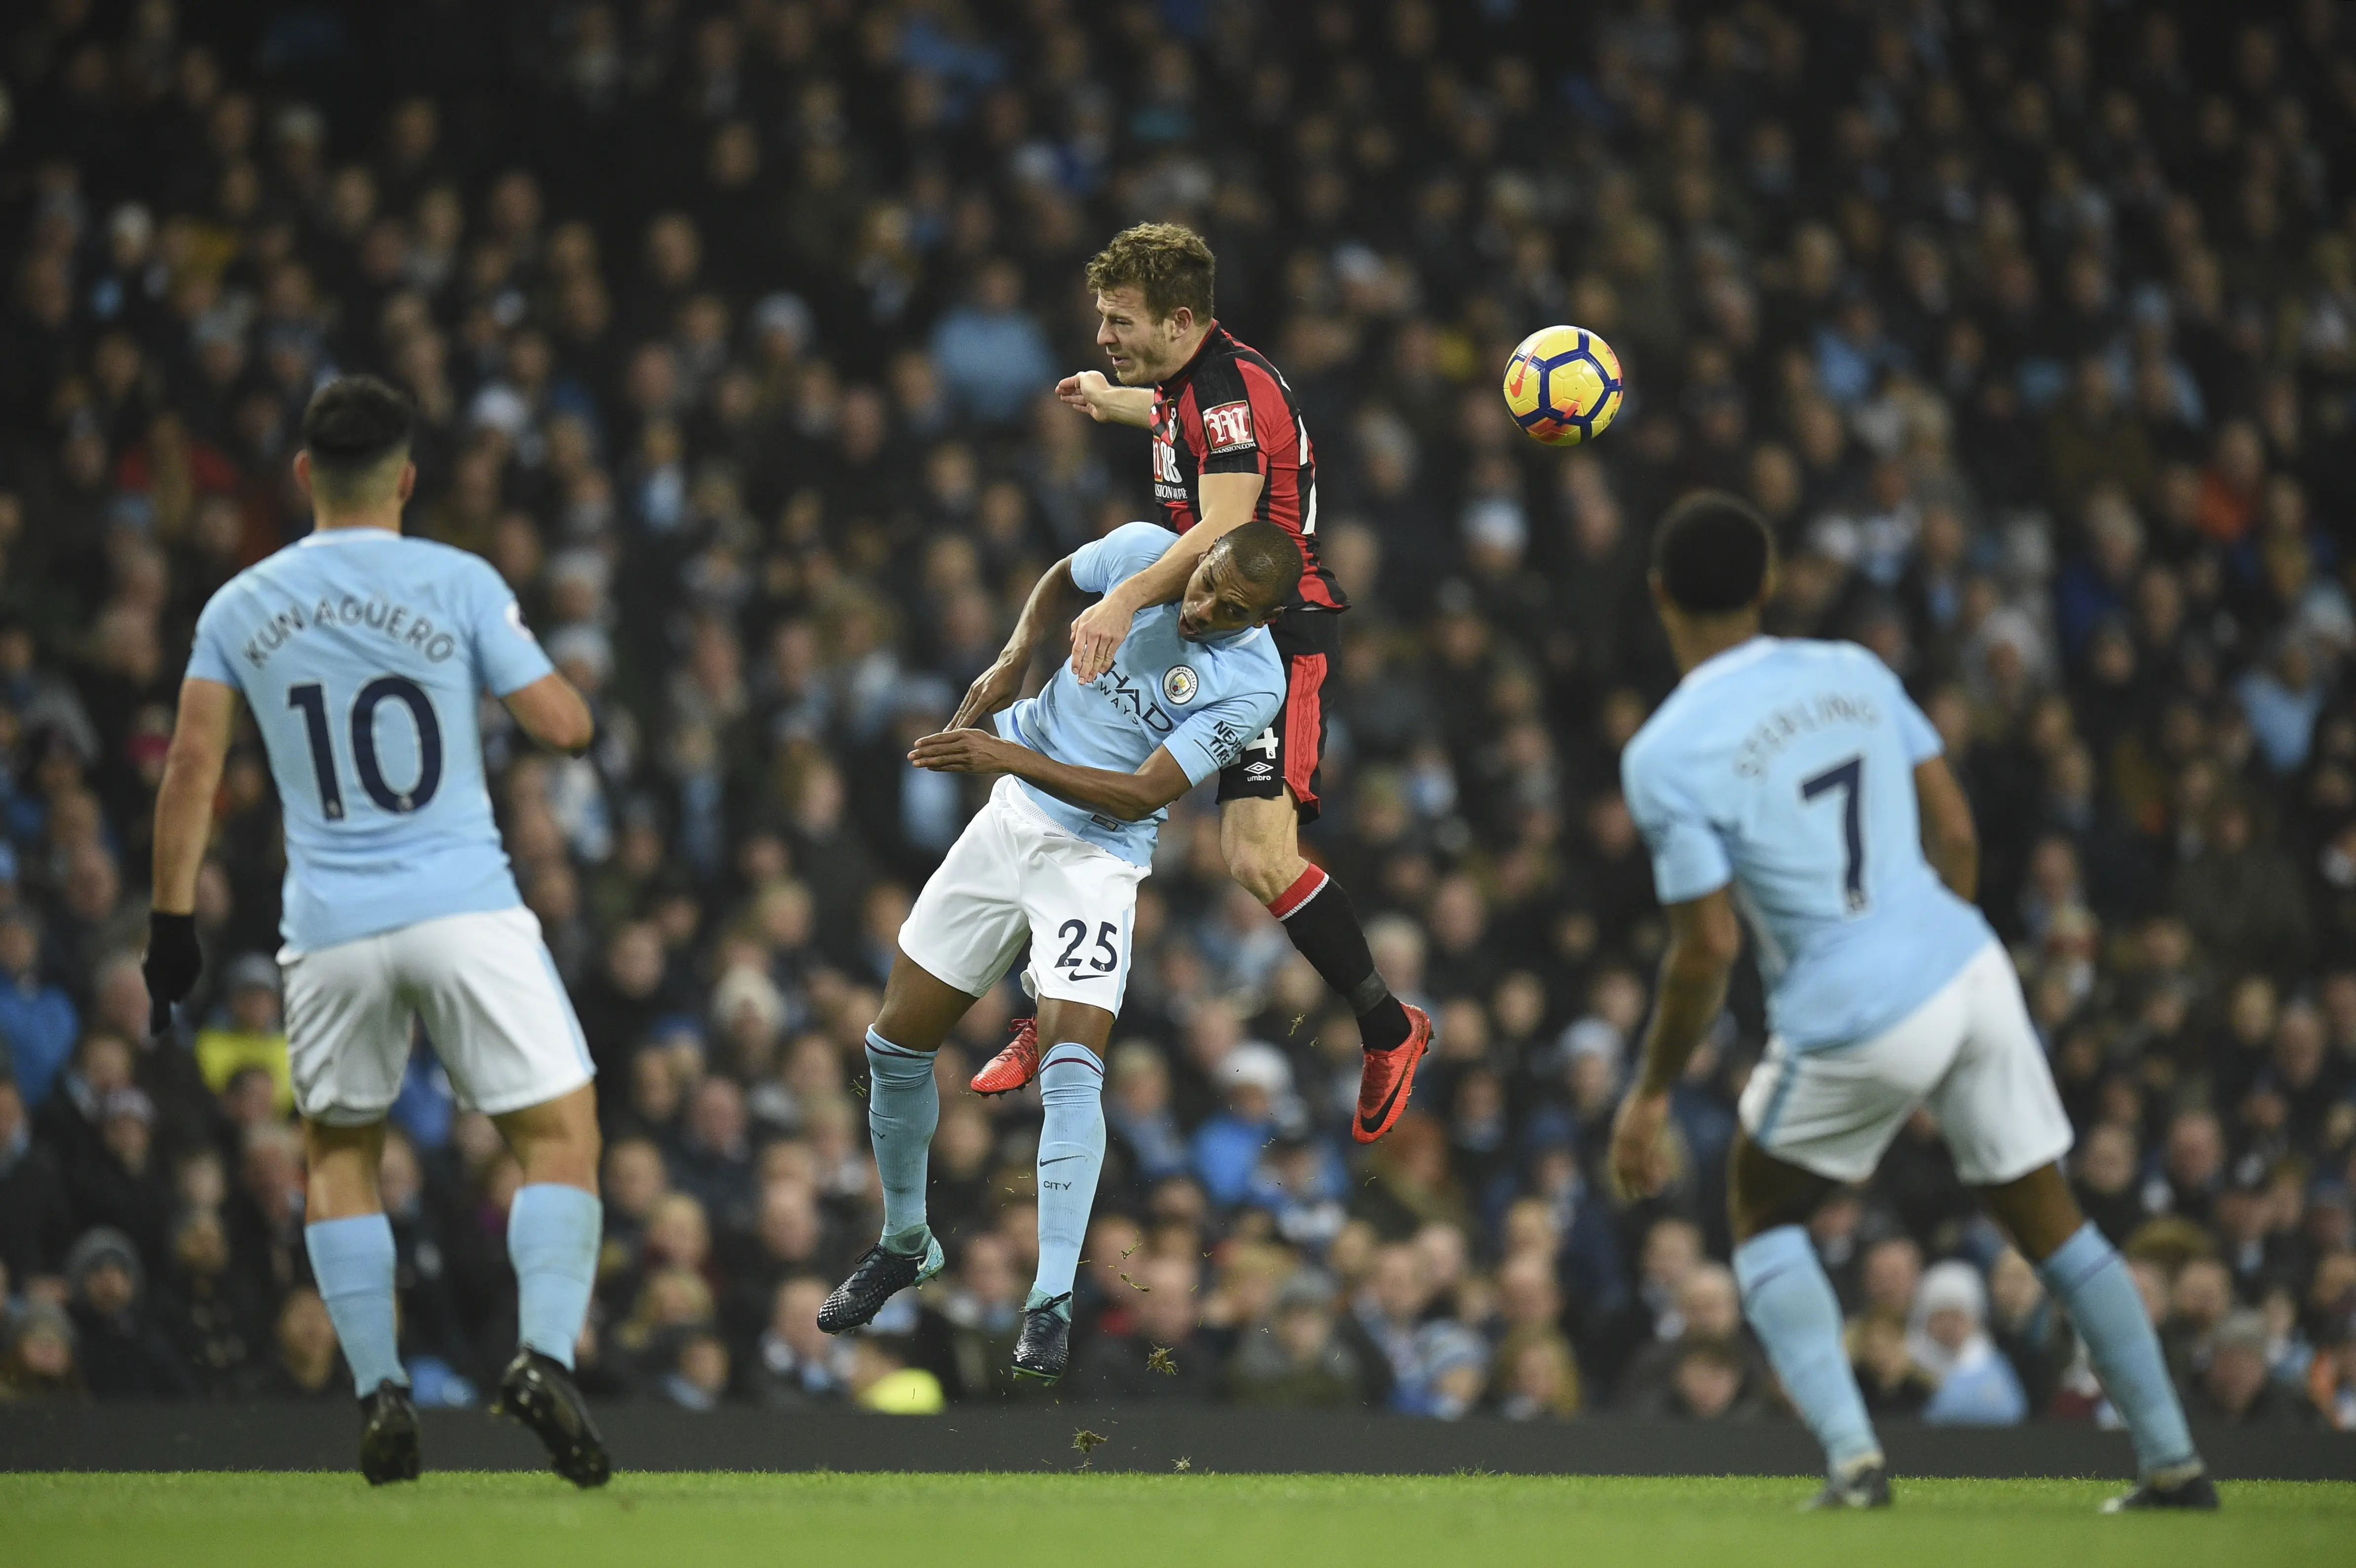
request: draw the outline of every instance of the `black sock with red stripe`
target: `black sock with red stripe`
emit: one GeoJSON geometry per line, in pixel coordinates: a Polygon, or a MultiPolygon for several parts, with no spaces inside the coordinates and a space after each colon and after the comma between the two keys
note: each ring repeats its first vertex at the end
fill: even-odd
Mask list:
{"type": "Polygon", "coordinates": [[[1334,991],[1345,998],[1356,1015],[1365,1050],[1387,1052],[1406,1043],[1411,1027],[1403,1008],[1375,967],[1365,935],[1345,891],[1312,865],[1268,907],[1284,926],[1288,936],[1334,991]]]}

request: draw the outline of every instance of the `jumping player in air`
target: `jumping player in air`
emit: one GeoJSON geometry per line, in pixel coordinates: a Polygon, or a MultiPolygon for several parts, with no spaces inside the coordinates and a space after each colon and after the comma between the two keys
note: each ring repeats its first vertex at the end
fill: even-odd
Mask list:
{"type": "Polygon", "coordinates": [[[306,1249],[361,1401],[360,1470],[372,1484],[417,1477],[418,1421],[397,1347],[394,1239],[377,1189],[384,1122],[410,1058],[413,1021],[422,1019],[462,1101],[491,1116],[522,1168],[506,1235],[519,1285],[519,1347],[498,1381],[498,1406],[541,1436],[557,1471],[584,1488],[604,1483],[611,1466],[570,1372],[594,1280],[602,1221],[593,1071],[578,1022],[504,854],[485,782],[477,705],[488,690],[539,742],[577,754],[594,737],[589,709],[542,653],[505,582],[477,556],[399,533],[417,473],[409,458],[413,413],[404,396],[373,377],[335,379],[310,400],[293,472],[314,503],[316,531],[231,579],[199,616],[157,804],[147,980],[159,1034],[202,968],[192,911],[239,698],[258,725],[282,804],[287,857],[282,928],[289,1059],[307,1150],[306,1249]]]}
{"type": "Polygon", "coordinates": [[[1044,1116],[1037,1155],[1039,1261],[1012,1362],[1017,1373],[1053,1381],[1067,1364],[1072,1285],[1105,1150],[1103,1056],[1129,976],[1135,900],[1169,803],[1233,762],[1275,716],[1284,698],[1283,667],[1264,624],[1292,598],[1301,571],[1301,553],[1275,525],[1252,521],[1197,555],[1180,600],[1139,614],[1102,673],[1085,682],[1063,664],[1036,699],[1015,702],[1033,653],[1087,594],[1109,593],[1179,549],[1178,536],[1142,521],[1122,527],[1056,564],[1034,586],[1004,656],[970,688],[948,729],[916,742],[909,760],[931,771],[1006,773],[926,884],[901,930],[881,1012],[867,1036],[871,1139],[885,1197],[883,1235],[819,1310],[819,1327],[834,1333],[869,1322],[891,1296],[937,1273],[944,1258],[925,1218],[927,1151],[939,1112],[932,1053],[977,998],[1001,979],[1027,941],[1044,1058],[1036,1071],[1044,1116]],[[998,735],[968,727],[995,713],[998,735]]]}
{"type": "Polygon", "coordinates": [[[1648,847],[1670,933],[1640,1073],[1615,1121],[1610,1166],[1623,1190],[1655,1193],[1669,1176],[1662,1138],[1672,1085],[1720,1011],[1747,919],[1767,988],[1771,1042],[1743,1094],[1729,1184],[1735,1269],[1746,1313],[1827,1460],[1829,1477],[1816,1506],[1879,1507],[1890,1500],[1884,1457],[1843,1347],[1841,1311],[1805,1226],[1833,1188],[1868,1179],[1897,1132],[1919,1106],[1933,1112],[1961,1175],[2005,1227],[2085,1340],[2103,1386],[2133,1434],[2142,1482],[2109,1508],[2215,1508],[2218,1498],[2191,1440],[2141,1296],[2121,1256],[2080,1211],[2059,1163],[2073,1138],[2008,955],[1973,903],[1978,849],[1969,806],[1943,759],[1939,736],[1889,669],[1859,645],[1761,635],[1772,551],[1765,524],[1737,497],[1700,491],[1673,506],[1655,533],[1652,591],[1683,679],[1622,752],[1623,793],[1648,847]]]}
{"type": "MultiPolygon", "coordinates": [[[[1345,891],[1300,854],[1299,827],[1319,815],[1318,775],[1324,732],[1322,688],[1339,649],[1338,620],[1349,602],[1318,557],[1314,449],[1290,389],[1268,359],[1230,335],[1213,315],[1215,258],[1200,236],[1176,224],[1142,224],[1120,232],[1087,269],[1114,379],[1086,370],[1058,383],[1058,397],[1094,418],[1149,429],[1155,498],[1181,541],[1160,562],[1123,582],[1073,624],[1071,667],[1084,683],[1104,671],[1138,613],[1177,598],[1212,542],[1249,520],[1267,521],[1284,531],[1302,560],[1299,591],[1269,626],[1286,674],[1283,709],[1220,776],[1221,846],[1230,873],[1280,921],[1294,945],[1356,1014],[1365,1054],[1354,1137],[1371,1144],[1392,1127],[1410,1099],[1415,1068],[1431,1041],[1431,1023],[1421,1010],[1398,1001],[1375,967],[1363,929],[1345,891]]],[[[977,1089],[1018,1088],[1038,1060],[1035,1040],[1023,1033],[974,1079],[977,1089]]]]}

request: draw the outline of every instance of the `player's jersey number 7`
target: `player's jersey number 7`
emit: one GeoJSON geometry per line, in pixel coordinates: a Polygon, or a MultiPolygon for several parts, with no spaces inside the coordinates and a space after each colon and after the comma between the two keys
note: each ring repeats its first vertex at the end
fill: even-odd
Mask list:
{"type": "Polygon", "coordinates": [[[1869,901],[1865,885],[1865,849],[1862,832],[1862,755],[1854,756],[1803,782],[1799,789],[1804,803],[1813,804],[1827,793],[1840,793],[1845,852],[1843,872],[1844,897],[1849,913],[1862,912],[1869,901]]]}

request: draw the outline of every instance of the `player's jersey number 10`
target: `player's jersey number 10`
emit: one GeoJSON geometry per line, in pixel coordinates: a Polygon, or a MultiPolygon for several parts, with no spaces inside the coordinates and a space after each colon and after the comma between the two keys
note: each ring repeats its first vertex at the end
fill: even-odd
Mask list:
{"type": "MultiPolygon", "coordinates": [[[[414,681],[402,675],[382,675],[364,684],[349,708],[348,729],[352,770],[369,800],[387,812],[404,815],[421,809],[434,799],[443,773],[443,738],[431,697],[414,681]],[[418,769],[415,780],[403,789],[388,782],[380,763],[374,726],[380,706],[389,699],[408,708],[418,735],[418,769]]],[[[335,752],[325,688],[319,682],[293,685],[287,692],[288,706],[303,713],[323,816],[331,821],[344,820],[347,814],[335,752]]]]}

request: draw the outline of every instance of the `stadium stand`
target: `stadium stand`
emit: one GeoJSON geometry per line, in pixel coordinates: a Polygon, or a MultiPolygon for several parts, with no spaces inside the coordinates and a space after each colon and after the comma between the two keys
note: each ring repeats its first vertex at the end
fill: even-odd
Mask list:
{"type": "MultiPolygon", "coordinates": [[[[152,799],[193,617],[213,587],[308,527],[287,463],[303,399],[331,370],[388,375],[423,411],[413,530],[487,556],[602,720],[595,751],[569,762],[494,737],[502,825],[602,1069],[608,1235],[582,1380],[594,1399],[791,1406],[1036,1399],[1004,1375],[1029,1268],[1034,1104],[963,1092],[1022,998],[988,997],[946,1051],[933,1203],[952,1267],[848,1342],[816,1333],[814,1308],[877,1223],[860,1094],[861,1038],[907,900],[979,797],[900,760],[988,662],[1038,571],[1151,503],[1144,441],[1059,407],[1052,379],[1098,363],[1081,266],[1126,221],[1182,219],[1216,248],[1221,319],[1285,368],[1321,453],[1325,556],[1352,595],[1315,853],[1352,888],[1392,986],[1440,1021],[1408,1118],[1371,1152],[1349,1144],[1355,1026],[1222,865],[1208,801],[1181,805],[1138,911],[1139,960],[1108,1065],[1113,1147],[1081,1283],[1072,1393],[1117,1401],[1554,1419],[1613,1408],[1711,1422],[1782,1413],[1724,1269],[1723,1169],[1736,1093],[1762,1046],[1754,976],[1676,1097],[1681,1176],[1659,1200],[1617,1204],[1600,1165],[1663,933],[1615,757],[1673,677],[1642,580],[1650,520],[1690,484],[1747,493],[1782,536],[1777,630],[1858,639],[1899,670],[1937,722],[1979,815],[1986,910],[2012,947],[2081,1138],[2070,1169],[2087,1210],[2131,1257],[2199,1422],[2356,1429],[2356,23],[2345,6],[1648,2],[1632,6],[770,0],[272,6],[45,0],[0,23],[0,1398],[347,1398],[330,1324],[309,1282],[273,963],[281,859],[269,776],[249,738],[230,764],[198,907],[209,969],[183,1032],[151,1042],[138,965],[152,799]],[[1611,433],[1569,453],[1525,442],[1496,403],[1495,372],[1524,333],[1567,319],[1617,346],[1632,392],[1611,433]]],[[[2104,1418],[2082,1349],[1918,1121],[1875,1179],[1815,1220],[1876,1413],[2104,1418]]],[[[500,1231],[515,1168],[420,1047],[384,1165],[401,1254],[403,1349],[423,1402],[477,1403],[514,1333],[500,1231]]]]}

